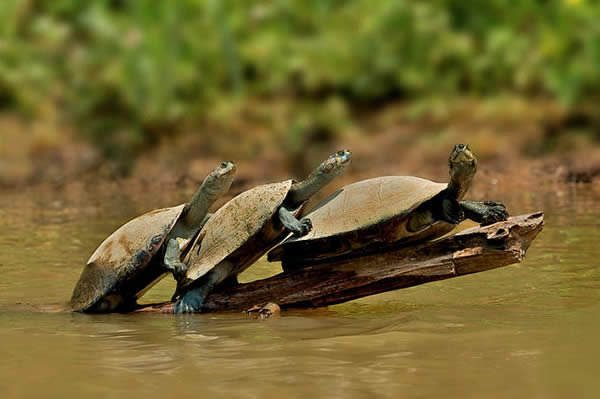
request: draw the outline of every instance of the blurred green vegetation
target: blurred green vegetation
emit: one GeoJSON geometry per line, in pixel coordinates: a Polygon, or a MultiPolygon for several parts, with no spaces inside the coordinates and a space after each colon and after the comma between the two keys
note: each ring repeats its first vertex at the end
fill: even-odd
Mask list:
{"type": "Polygon", "coordinates": [[[331,135],[358,111],[394,101],[423,101],[430,98],[487,97],[510,93],[533,98],[549,98],[572,108],[595,101],[600,95],[600,2],[583,0],[537,1],[488,0],[484,1],[438,0],[423,2],[412,0],[378,1],[366,0],[246,1],[190,0],[168,1],[144,0],[1,0],[0,5],[0,108],[39,118],[54,111],[77,127],[77,131],[103,150],[108,157],[131,160],[136,152],[165,136],[191,126],[202,135],[207,121],[217,125],[228,123],[231,112],[219,112],[250,103],[276,103],[279,97],[299,103],[299,115],[291,120],[284,144],[292,153],[306,141],[305,135],[331,135]]]}

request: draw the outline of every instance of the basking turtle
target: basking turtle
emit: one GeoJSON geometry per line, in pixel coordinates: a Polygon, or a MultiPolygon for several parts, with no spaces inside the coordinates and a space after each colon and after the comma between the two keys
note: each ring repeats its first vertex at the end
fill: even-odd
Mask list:
{"type": "Polygon", "coordinates": [[[231,162],[224,162],[206,177],[202,185],[189,203],[169,208],[154,210],[132,220],[122,226],[102,242],[89,259],[74,289],[70,304],[74,311],[95,312],[131,311],[137,307],[136,300],[170,271],[177,279],[182,277],[185,271],[179,261],[180,243],[185,247],[186,242],[193,238],[202,227],[206,220],[209,207],[221,196],[229,190],[236,170],[235,164],[231,162]]]}
{"type": "Polygon", "coordinates": [[[183,261],[188,267],[185,278],[180,283],[174,298],[183,293],[174,306],[174,312],[185,313],[197,312],[201,310],[204,300],[213,287],[227,279],[229,284],[236,284],[238,274],[250,266],[267,251],[291,232],[298,236],[306,235],[312,227],[310,219],[296,219],[301,216],[305,202],[344,170],[351,160],[351,151],[343,150],[335,153],[322,163],[302,182],[287,181],[262,185],[241,193],[218,210],[205,225],[183,261]]]}
{"type": "Polygon", "coordinates": [[[315,227],[310,233],[301,237],[291,237],[275,248],[268,255],[269,261],[281,260],[285,270],[302,267],[340,256],[350,256],[383,249],[389,246],[396,246],[439,237],[449,232],[466,217],[477,222],[487,224],[506,219],[508,215],[503,204],[499,202],[462,200],[471,185],[477,166],[476,158],[467,145],[457,144],[449,157],[450,182],[446,184],[408,176],[391,176],[374,178],[357,182],[344,187],[322,202],[308,214],[315,227]]]}

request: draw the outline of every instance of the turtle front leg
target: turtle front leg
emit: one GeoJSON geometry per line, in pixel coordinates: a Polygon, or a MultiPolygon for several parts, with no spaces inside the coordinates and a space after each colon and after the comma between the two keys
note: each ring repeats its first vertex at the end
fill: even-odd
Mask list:
{"type": "Polygon", "coordinates": [[[312,228],[312,221],[308,218],[304,218],[301,220],[299,220],[288,210],[283,206],[278,209],[278,215],[279,219],[285,228],[297,236],[303,236],[307,234],[312,228]]]}
{"type": "Polygon", "coordinates": [[[507,219],[509,215],[504,204],[496,201],[485,201],[461,200],[460,204],[465,213],[465,217],[481,224],[484,225],[492,224],[507,219]]]}
{"type": "Polygon", "coordinates": [[[196,313],[201,311],[205,300],[214,287],[230,276],[234,269],[234,265],[230,262],[226,261],[222,261],[203,277],[199,285],[187,291],[175,304],[173,308],[175,313],[196,313]]]}
{"type": "Polygon", "coordinates": [[[451,224],[458,224],[465,219],[465,215],[464,210],[460,203],[454,199],[445,197],[441,201],[441,215],[439,215],[439,219],[443,220],[451,224]]]}
{"type": "Polygon", "coordinates": [[[180,261],[181,251],[179,244],[176,239],[171,238],[167,243],[164,259],[164,265],[166,266],[167,270],[171,272],[176,281],[181,281],[185,276],[187,268],[185,264],[180,261]]]}

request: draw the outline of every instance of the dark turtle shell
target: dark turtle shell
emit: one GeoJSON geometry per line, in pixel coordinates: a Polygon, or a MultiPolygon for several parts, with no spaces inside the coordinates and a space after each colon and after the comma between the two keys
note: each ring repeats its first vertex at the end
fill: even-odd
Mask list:
{"type": "Polygon", "coordinates": [[[275,248],[268,255],[269,262],[278,260],[309,263],[322,259],[343,255],[353,251],[369,249],[400,242],[412,242],[440,236],[452,230],[453,226],[443,222],[436,222],[417,232],[407,231],[406,224],[411,213],[421,205],[441,192],[447,187],[447,183],[438,183],[416,177],[406,176],[386,176],[360,181],[346,186],[339,190],[306,215],[313,222],[313,229],[304,237],[291,237],[275,248]]]}
{"type": "Polygon", "coordinates": [[[156,254],[183,211],[184,204],[174,207],[155,210],[138,217],[123,225],[102,242],[89,259],[74,289],[70,303],[73,311],[93,311],[104,312],[118,310],[126,306],[130,306],[162,277],[166,273],[161,261],[154,259],[156,254]]]}
{"type": "MultiPolygon", "coordinates": [[[[186,275],[185,286],[200,278],[222,261],[226,259],[230,260],[237,266],[232,274],[237,274],[246,269],[274,245],[284,238],[287,231],[274,216],[286,198],[294,181],[289,180],[282,182],[262,185],[243,192],[222,206],[207,222],[192,245],[184,261],[189,267],[186,275]]],[[[299,215],[303,207],[302,205],[295,210],[294,215],[299,215]]]]}

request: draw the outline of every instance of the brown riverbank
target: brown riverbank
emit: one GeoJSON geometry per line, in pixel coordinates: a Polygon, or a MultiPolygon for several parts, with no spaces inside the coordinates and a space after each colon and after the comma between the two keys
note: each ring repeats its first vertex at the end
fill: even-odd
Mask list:
{"type": "Polygon", "coordinates": [[[273,125],[255,120],[256,108],[240,110],[227,125],[182,129],[178,135],[163,135],[161,141],[144,149],[133,161],[129,176],[121,177],[116,163],[103,158],[100,152],[78,135],[74,129],[51,118],[45,121],[26,121],[10,115],[0,115],[0,185],[5,189],[16,189],[39,184],[63,187],[72,183],[112,181],[128,186],[157,184],[161,185],[196,186],[221,159],[235,159],[239,164],[236,186],[240,189],[258,183],[291,176],[300,178],[329,153],[339,148],[351,148],[354,153],[353,166],[342,180],[351,181],[376,175],[397,174],[417,175],[439,180],[446,179],[446,156],[455,142],[469,143],[480,159],[478,180],[489,184],[514,185],[529,185],[545,182],[568,183],[591,183],[600,179],[600,150],[596,122],[565,112],[559,105],[542,102],[530,103],[514,100],[492,103],[470,102],[466,100],[450,108],[433,108],[421,113],[414,106],[390,105],[374,111],[367,111],[337,131],[331,131],[317,123],[301,141],[292,145],[273,125]]]}

